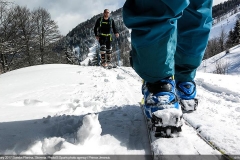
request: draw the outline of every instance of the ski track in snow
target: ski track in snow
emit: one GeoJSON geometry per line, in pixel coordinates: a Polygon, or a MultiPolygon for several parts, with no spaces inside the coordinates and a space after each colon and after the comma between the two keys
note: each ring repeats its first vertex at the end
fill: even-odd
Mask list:
{"type": "MultiPolygon", "coordinates": [[[[0,109],[5,113],[0,116],[0,154],[114,154],[125,154],[129,155],[136,154],[141,155],[145,154],[150,155],[150,151],[144,119],[141,109],[138,104],[142,97],[141,92],[141,80],[135,72],[130,68],[121,67],[115,69],[107,70],[100,67],[90,67],[63,65],[43,65],[45,66],[31,67],[7,73],[0,76],[0,82],[2,90],[6,91],[3,95],[1,92],[0,109]],[[18,85],[15,75],[22,85],[18,85]]],[[[229,89],[224,86],[219,86],[204,78],[202,72],[196,79],[198,89],[199,107],[197,111],[190,114],[184,114],[185,119],[199,131],[202,136],[209,140],[227,154],[237,154],[240,149],[238,142],[239,142],[240,120],[239,95],[237,90],[229,89]]],[[[176,139],[171,139],[161,138],[153,142],[152,146],[158,155],[170,154],[179,154],[183,155],[192,154],[219,154],[210,147],[196,135],[196,131],[184,124],[183,129],[182,136],[176,139]]]]}
{"type": "Polygon", "coordinates": [[[231,155],[238,155],[240,150],[240,146],[239,145],[240,139],[239,135],[240,131],[240,111],[239,113],[240,105],[240,96],[238,92],[232,91],[227,88],[214,85],[204,81],[202,78],[197,78],[196,82],[198,86],[198,90],[199,106],[197,111],[189,114],[184,114],[185,119],[187,119],[189,123],[199,130],[197,131],[215,146],[220,149],[223,153],[231,155]],[[214,130],[212,129],[214,126],[214,130]]]}

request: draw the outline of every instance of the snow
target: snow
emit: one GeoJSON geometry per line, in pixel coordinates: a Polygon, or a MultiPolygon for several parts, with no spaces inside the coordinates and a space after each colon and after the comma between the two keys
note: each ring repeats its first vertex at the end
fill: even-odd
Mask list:
{"type": "Polygon", "coordinates": [[[206,73],[202,73],[198,72],[198,77],[202,77],[195,80],[198,86],[198,94],[200,106],[198,108],[197,112],[190,114],[186,114],[184,115],[186,119],[191,122],[192,125],[198,128],[199,132],[210,141],[219,148],[225,153],[233,155],[239,154],[239,145],[240,139],[239,135],[240,131],[240,114],[239,110],[240,98],[239,90],[240,92],[239,81],[239,76],[223,75],[218,75],[206,73]]]}
{"type": "Polygon", "coordinates": [[[180,118],[182,114],[182,113],[181,109],[169,108],[167,109],[159,110],[155,112],[154,111],[154,115],[162,119],[162,124],[160,124],[164,127],[168,126],[169,125],[178,127],[182,125],[182,122],[180,121],[179,120],[177,124],[176,121],[176,119],[180,119],[180,118]]]}
{"type": "Polygon", "coordinates": [[[140,80],[131,68],[113,70],[108,70],[98,67],[89,67],[69,65],[43,65],[20,69],[0,75],[0,85],[1,89],[0,96],[0,105],[1,112],[0,121],[0,154],[7,154],[91,154],[144,154],[149,151],[146,150],[147,141],[146,132],[143,119],[142,113],[138,106],[138,101],[141,97],[139,89],[140,80]],[[137,141],[145,136],[145,140],[137,141]]]}
{"type": "MultiPolygon", "coordinates": [[[[53,64],[51,65],[43,65],[25,68],[13,71],[0,75],[0,105],[1,114],[0,119],[0,154],[32,154],[43,155],[47,154],[54,155],[99,154],[120,155],[139,155],[150,154],[150,152],[143,114],[138,104],[142,98],[141,91],[141,80],[132,68],[124,67],[108,70],[98,67],[53,64]]],[[[239,77],[230,75],[220,75],[198,72],[196,79],[198,90],[199,106],[197,111],[190,114],[184,114],[185,118],[189,120],[194,127],[197,127],[201,134],[226,153],[233,154],[238,154],[240,149],[238,143],[240,140],[240,104],[240,85],[239,77]]],[[[206,143],[193,136],[195,131],[184,124],[183,129],[182,136],[177,139],[158,139],[151,146],[158,149],[159,154],[171,153],[172,154],[197,154],[196,148],[204,154],[218,154],[214,151],[206,147],[206,143]],[[173,144],[170,148],[163,147],[173,144]]]]}
{"type": "Polygon", "coordinates": [[[229,53],[227,55],[225,51],[218,54],[208,59],[202,61],[202,62],[199,68],[198,67],[198,71],[209,73],[215,73],[216,71],[216,66],[220,64],[222,65],[222,67],[226,69],[226,74],[233,75],[239,75],[240,71],[239,58],[240,60],[240,45],[238,45],[229,49],[229,53]]]}
{"type": "Polygon", "coordinates": [[[89,50],[90,52],[88,54],[86,59],[81,62],[81,66],[82,65],[88,66],[89,60],[92,60],[94,57],[96,53],[96,51],[98,44],[97,40],[96,40],[94,45],[92,46],[94,47],[90,47],[89,50]]]}

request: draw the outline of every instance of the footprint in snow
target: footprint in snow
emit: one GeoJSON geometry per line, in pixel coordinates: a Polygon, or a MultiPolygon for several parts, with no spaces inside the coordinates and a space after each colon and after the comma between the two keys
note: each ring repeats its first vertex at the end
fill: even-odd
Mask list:
{"type": "Polygon", "coordinates": [[[237,107],[235,110],[235,111],[240,112],[240,107],[237,107]]]}
{"type": "Polygon", "coordinates": [[[120,75],[119,73],[117,76],[118,81],[119,80],[125,79],[125,77],[120,75]]]}
{"type": "Polygon", "coordinates": [[[27,106],[32,105],[36,105],[43,104],[43,102],[38,100],[32,99],[25,99],[23,102],[24,105],[27,106]]]}

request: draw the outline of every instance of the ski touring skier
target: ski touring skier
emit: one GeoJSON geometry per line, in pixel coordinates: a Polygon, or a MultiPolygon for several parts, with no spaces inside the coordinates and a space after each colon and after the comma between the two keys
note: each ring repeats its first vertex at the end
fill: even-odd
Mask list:
{"type": "Polygon", "coordinates": [[[142,87],[144,112],[150,124],[155,131],[155,136],[171,137],[172,134],[181,132],[182,120],[182,113],[196,110],[197,105],[196,92],[196,85],[194,81],[196,71],[202,60],[207,44],[212,23],[212,0],[150,0],[143,0],[139,1],[135,0],[126,0],[123,9],[123,21],[128,28],[132,29],[131,36],[131,41],[132,49],[130,53],[130,61],[133,68],[139,76],[143,79],[143,83],[142,87]]]}
{"type": "Polygon", "coordinates": [[[111,44],[112,40],[111,29],[117,38],[119,37],[119,34],[116,26],[114,21],[111,16],[110,18],[110,13],[109,9],[105,9],[103,13],[104,14],[103,17],[98,18],[95,24],[94,29],[94,33],[96,38],[99,42],[100,46],[101,64],[104,67],[108,67],[112,65],[111,62],[111,57],[112,49],[111,44]]]}

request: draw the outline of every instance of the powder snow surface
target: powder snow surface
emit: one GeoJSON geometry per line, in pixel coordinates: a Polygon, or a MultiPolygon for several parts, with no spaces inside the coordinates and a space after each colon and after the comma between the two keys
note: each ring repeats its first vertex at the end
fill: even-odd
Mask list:
{"type": "MultiPolygon", "coordinates": [[[[68,155],[85,154],[105,154],[138,155],[151,154],[142,111],[138,104],[142,98],[141,91],[141,80],[131,68],[121,67],[116,69],[108,70],[98,67],[89,67],[69,65],[43,65],[20,69],[0,75],[0,108],[1,112],[0,121],[0,154],[35,154],[39,155],[46,154],[68,155]]],[[[195,127],[200,131],[203,136],[222,149],[225,153],[232,154],[238,154],[240,150],[240,118],[240,80],[239,76],[223,75],[217,75],[209,73],[198,72],[196,79],[198,90],[199,106],[196,112],[189,114],[184,114],[184,117],[195,127]]],[[[158,154],[199,154],[218,154],[209,147],[206,147],[206,143],[197,138],[194,130],[184,124],[182,135],[176,139],[158,139],[153,142],[152,147],[158,154]]]]}

